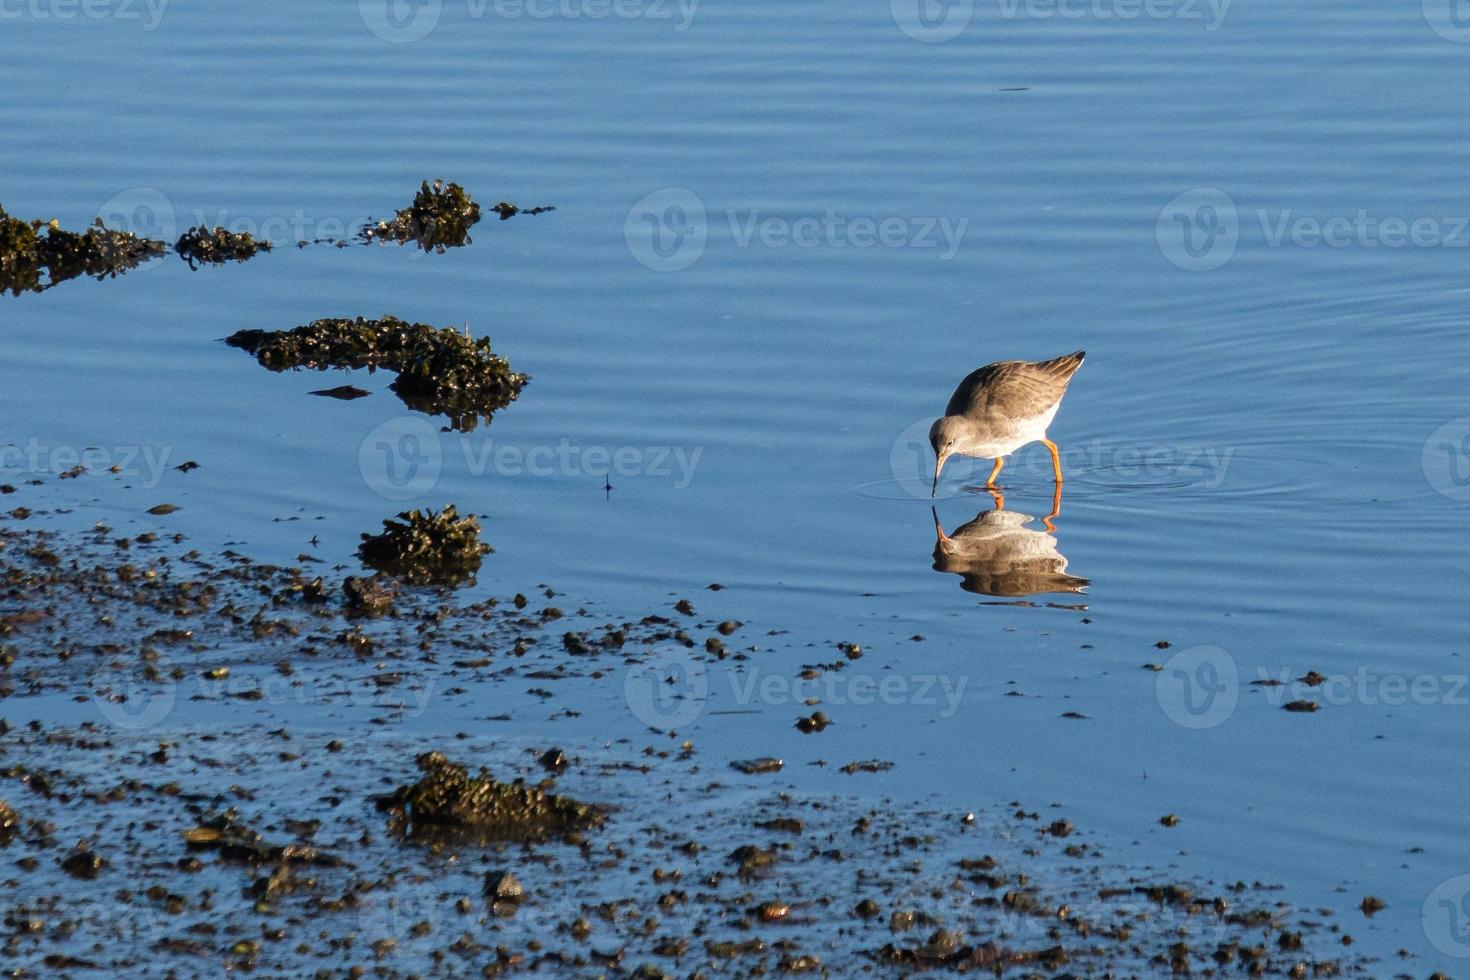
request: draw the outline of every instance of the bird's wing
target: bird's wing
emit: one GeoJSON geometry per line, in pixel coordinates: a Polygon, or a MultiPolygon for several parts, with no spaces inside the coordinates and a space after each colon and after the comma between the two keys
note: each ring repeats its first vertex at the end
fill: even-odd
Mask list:
{"type": "Polygon", "coordinates": [[[1026,418],[1043,414],[1060,401],[1072,377],[1082,362],[1085,353],[1079,352],[1042,362],[1010,361],[993,363],[978,369],[964,379],[953,394],[946,409],[946,415],[986,416],[993,412],[1008,418],[1026,418]]]}

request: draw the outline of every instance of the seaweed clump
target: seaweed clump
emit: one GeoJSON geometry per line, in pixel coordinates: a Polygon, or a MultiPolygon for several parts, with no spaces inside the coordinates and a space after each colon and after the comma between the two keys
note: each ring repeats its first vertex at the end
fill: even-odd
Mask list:
{"type": "Polygon", "coordinates": [[[0,292],[7,290],[18,297],[22,292],[39,292],[84,274],[99,279],[114,277],[166,252],[165,242],[140,237],[129,232],[107,228],[99,217],[94,220],[94,225],[81,233],[63,230],[55,220],[44,224],[39,220],[27,221],[11,217],[0,204],[0,292]]]}
{"type": "Polygon", "coordinates": [[[194,269],[200,264],[223,264],[229,261],[246,261],[262,251],[271,251],[272,245],[267,241],[258,241],[248,232],[236,233],[219,226],[210,230],[205,224],[195,228],[190,228],[179,238],[174,247],[175,252],[194,269]]]}
{"type": "Polygon", "coordinates": [[[510,783],[495,781],[484,768],[473,778],[464,767],[448,760],[441,752],[427,752],[416,759],[423,776],[416,782],[377,798],[378,809],[390,813],[389,829],[398,836],[422,839],[464,839],[529,842],[568,838],[572,834],[601,825],[606,818],[601,809],[518,782],[510,783]]]}
{"type": "Polygon", "coordinates": [[[4,800],[0,800],[0,846],[6,846],[18,835],[20,828],[20,818],[16,811],[4,800]]]}
{"type": "Polygon", "coordinates": [[[358,553],[365,565],[414,585],[458,585],[473,578],[480,568],[482,556],[493,549],[480,541],[481,526],[474,516],[459,517],[453,504],[438,512],[413,510],[400,513],[397,521],[385,520],[383,533],[376,535],[363,534],[358,553]]]}
{"type": "Polygon", "coordinates": [[[333,318],[319,320],[289,331],[240,330],[225,341],[254,355],[262,366],[274,371],[302,368],[325,370],[333,368],[382,368],[398,374],[391,388],[408,407],[427,413],[449,416],[453,430],[472,431],[482,417],[488,425],[494,412],[516,399],[529,377],[510,370],[507,360],[493,353],[489,338],[474,338],[451,328],[437,328],[388,316],[378,320],[333,318]]]}
{"type": "Polygon", "coordinates": [[[463,246],[472,243],[468,230],[480,220],[480,208],[460,185],[437,179],[432,186],[425,180],[410,207],[398,211],[394,218],[364,227],[358,235],[363,243],[392,241],[400,243],[415,242],[426,251],[444,252],[446,248],[463,246]]]}

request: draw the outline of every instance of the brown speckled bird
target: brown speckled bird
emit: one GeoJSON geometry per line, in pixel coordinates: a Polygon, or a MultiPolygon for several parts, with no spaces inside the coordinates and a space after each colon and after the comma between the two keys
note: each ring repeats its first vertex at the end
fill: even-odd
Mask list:
{"type": "Polygon", "coordinates": [[[943,417],[936,420],[930,429],[930,440],[936,459],[932,496],[946,460],[953,455],[992,458],[996,461],[985,486],[992,487],[1007,455],[1033,441],[1041,441],[1051,453],[1056,483],[1063,482],[1058,449],[1045,435],[1071,379],[1084,360],[1084,350],[1040,362],[1004,361],[983,366],[966,377],[953,393],[943,417]]]}

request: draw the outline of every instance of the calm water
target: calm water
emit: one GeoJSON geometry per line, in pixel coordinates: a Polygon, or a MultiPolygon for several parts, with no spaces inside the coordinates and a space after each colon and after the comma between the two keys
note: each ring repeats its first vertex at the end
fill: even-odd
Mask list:
{"type": "MultiPolygon", "coordinates": [[[[117,1],[68,20],[44,0],[0,22],[0,204],[78,227],[102,212],[169,239],[200,221],[261,232],[281,243],[339,233],[405,204],[423,177],[456,179],[483,203],[556,204],[553,214],[480,223],[473,246],[436,257],[394,248],[282,248],[247,265],[193,272],[172,257],[113,282],[80,281],[0,304],[0,443],[12,443],[0,479],[69,467],[85,446],[130,467],[127,480],[83,479],[53,485],[77,525],[154,526],[142,510],[165,500],[184,507],[167,524],[205,545],[289,561],[316,535],[324,558],[347,561],[360,533],[405,506],[455,504],[488,515],[484,588],[501,593],[541,582],[624,617],[691,595],[701,612],[792,632],[770,642],[775,669],[834,656],[829,643],[855,639],[866,653],[848,675],[899,681],[872,705],[855,685],[821,693],[838,725],[814,738],[792,731],[796,696],[741,697],[740,681],[711,676],[708,709],[682,727],[729,755],[784,754],[797,787],[950,801],[1054,803],[1117,850],[1205,875],[1284,881],[1302,904],[1332,906],[1371,951],[1412,950],[1411,973],[1455,972],[1470,950],[1450,910],[1470,889],[1440,883],[1470,871],[1464,750],[1470,729],[1464,520],[1470,501],[1467,308],[1470,31],[1437,3],[1170,3],[1133,18],[1130,4],[959,4],[738,2],[625,6],[640,17],[589,18],[590,5],[406,4],[391,21],[372,3],[149,7],[117,1]],[[1053,356],[1083,346],[1090,353],[1052,429],[1069,471],[1053,546],[1089,591],[1020,600],[977,595],[935,565],[924,431],[960,376],[989,359],[1053,356]],[[366,375],[269,374],[218,340],[243,326],[282,330],[320,316],[387,314],[484,333],[534,382],[487,430],[439,436],[366,375]],[[801,763],[878,757],[899,763],[888,775],[855,779],[801,763]],[[376,394],[348,404],[305,394],[351,380],[376,394]],[[1249,685],[1311,671],[1330,677],[1316,690],[1249,685]],[[1369,892],[1390,906],[1370,923],[1350,911],[1369,892]],[[1279,710],[1296,697],[1322,703],[1312,716],[1279,710]]],[[[1040,518],[1051,510],[1050,462],[1031,446],[1004,470],[1007,509],[1040,518]]],[[[992,507],[981,462],[948,470],[936,509],[947,532],[992,507]]],[[[587,685],[587,733],[644,733],[620,686],[587,685]]],[[[413,724],[456,730],[472,720],[429,715],[413,724]]]]}

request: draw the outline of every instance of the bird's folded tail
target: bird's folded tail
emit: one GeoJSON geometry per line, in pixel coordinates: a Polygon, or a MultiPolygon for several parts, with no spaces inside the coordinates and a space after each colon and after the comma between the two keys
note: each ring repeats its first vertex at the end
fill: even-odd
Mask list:
{"type": "Polygon", "coordinates": [[[1069,379],[1081,365],[1085,357],[1085,351],[1079,350],[1069,354],[1045,361],[1035,362],[1033,366],[1043,373],[1062,381],[1069,379]]]}

